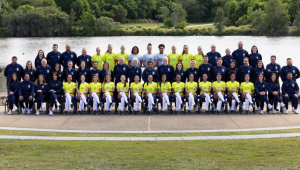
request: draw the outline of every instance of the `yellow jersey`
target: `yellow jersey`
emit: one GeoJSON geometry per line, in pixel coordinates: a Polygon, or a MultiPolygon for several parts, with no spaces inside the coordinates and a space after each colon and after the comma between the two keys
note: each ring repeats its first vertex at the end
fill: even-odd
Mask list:
{"type": "Polygon", "coordinates": [[[118,53],[115,59],[115,60],[119,60],[120,57],[123,57],[124,59],[124,63],[128,65],[128,61],[129,55],[126,53],[122,54],[121,52],[119,53],[118,53]]]}
{"type": "Polygon", "coordinates": [[[144,88],[146,91],[147,92],[155,92],[155,91],[157,88],[157,83],[153,82],[151,83],[146,83],[144,84],[144,88]]]}
{"type": "MultiPolygon", "coordinates": [[[[162,90],[161,91],[161,92],[166,91],[168,91],[172,88],[170,82],[162,83],[163,82],[159,83],[158,84],[158,89],[162,90]]],[[[171,93],[166,93],[169,94],[171,93]]]]}
{"type": "Polygon", "coordinates": [[[92,82],[90,84],[91,93],[95,92],[96,94],[100,94],[101,86],[102,86],[101,83],[97,82],[98,83],[92,82]]]}
{"type": "Polygon", "coordinates": [[[111,70],[114,71],[115,62],[116,56],[116,54],[112,52],[113,53],[106,52],[104,55],[104,61],[108,62],[109,65],[111,70]]]}
{"type": "MultiPolygon", "coordinates": [[[[143,90],[143,84],[141,82],[137,83],[133,82],[130,84],[130,88],[131,88],[133,92],[137,92],[141,90],[142,88],[143,90]]],[[[141,95],[141,93],[137,93],[140,95],[141,95]]]]}
{"type": "MultiPolygon", "coordinates": [[[[195,90],[198,86],[197,82],[193,82],[195,81],[191,82],[189,81],[185,83],[185,88],[186,86],[187,90],[188,93],[195,90]]],[[[195,93],[192,94],[196,95],[196,91],[195,93]]]]}
{"type": "MultiPolygon", "coordinates": [[[[207,81],[205,82],[203,81],[199,83],[199,89],[201,86],[204,91],[209,90],[209,89],[211,86],[211,82],[207,81]]],[[[201,94],[205,93],[201,90],[200,94],[201,94]]],[[[210,90],[208,93],[209,94],[211,94],[210,90]]]]}
{"type": "Polygon", "coordinates": [[[240,83],[236,81],[232,82],[233,81],[229,81],[226,83],[226,88],[227,86],[228,90],[234,90],[238,91],[234,93],[238,94],[239,86],[240,88],[240,83]]]}
{"type": "Polygon", "coordinates": [[[251,93],[253,89],[254,91],[255,88],[252,82],[246,83],[247,82],[242,82],[244,83],[241,83],[240,89],[242,89],[244,93],[245,92],[251,93]]]}
{"type": "MultiPolygon", "coordinates": [[[[63,88],[67,94],[68,93],[73,92],[74,89],[76,89],[76,84],[73,82],[70,83],[66,82],[64,83],[63,84],[63,88]]],[[[74,94],[70,94],[70,96],[74,96],[74,94]]]]}
{"type": "MultiPolygon", "coordinates": [[[[115,88],[114,82],[109,82],[111,83],[103,83],[102,86],[103,90],[104,88],[104,92],[111,90],[113,90],[114,86],[115,88]]],[[[111,96],[112,94],[113,96],[113,92],[109,92],[111,96]]]]}
{"type": "Polygon", "coordinates": [[[194,55],[194,59],[196,62],[196,63],[195,67],[198,68],[199,68],[200,65],[203,64],[203,55],[201,54],[200,56],[198,53],[194,55]]]}
{"type": "Polygon", "coordinates": [[[103,69],[104,55],[100,54],[101,55],[94,54],[92,57],[91,61],[94,61],[92,62],[97,61],[98,65],[98,67],[96,67],[100,70],[102,70],[103,69]]]}
{"type": "Polygon", "coordinates": [[[176,70],[176,64],[178,63],[179,57],[180,55],[176,53],[175,54],[171,53],[168,54],[168,59],[170,63],[169,64],[173,66],[174,70],[176,70]]]}
{"type": "MultiPolygon", "coordinates": [[[[129,83],[126,83],[126,87],[124,87],[124,83],[120,82],[118,83],[117,84],[117,88],[118,90],[122,90],[125,91],[129,89],[129,83]]],[[[125,92],[126,95],[128,95],[128,92],[125,92]]]]}
{"type": "Polygon", "coordinates": [[[87,89],[89,89],[90,86],[89,83],[86,82],[82,83],[81,83],[79,88],[78,84],[77,82],[76,86],[80,92],[85,93],[87,89]]]}
{"type": "MultiPolygon", "coordinates": [[[[223,90],[223,88],[226,88],[226,85],[224,81],[218,82],[219,81],[215,81],[214,83],[213,81],[213,87],[212,85],[213,88],[223,90]]],[[[222,92],[220,93],[224,94],[224,92],[222,92]]]]}
{"type": "MultiPolygon", "coordinates": [[[[185,88],[185,84],[183,82],[177,83],[179,82],[173,82],[172,84],[172,88],[173,90],[174,88],[175,92],[183,91],[181,90],[185,88]]],[[[182,96],[183,96],[183,93],[178,93],[182,96]]]]}
{"type": "Polygon", "coordinates": [[[181,60],[183,64],[183,70],[186,71],[189,67],[190,69],[190,61],[194,60],[194,56],[190,53],[186,54],[185,53],[181,55],[180,54],[179,60],[181,60]]]}

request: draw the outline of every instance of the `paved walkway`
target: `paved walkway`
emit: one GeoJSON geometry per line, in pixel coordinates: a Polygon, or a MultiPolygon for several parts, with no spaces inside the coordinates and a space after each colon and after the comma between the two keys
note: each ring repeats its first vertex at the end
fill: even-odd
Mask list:
{"type": "Polygon", "coordinates": [[[81,115],[83,116],[73,115],[66,116],[57,114],[51,117],[43,113],[39,116],[18,114],[8,115],[3,114],[4,107],[0,107],[0,127],[32,128],[37,129],[71,130],[101,131],[132,132],[142,133],[145,132],[156,132],[179,131],[187,131],[212,130],[231,130],[238,129],[261,128],[284,127],[291,127],[300,125],[300,115],[291,114],[283,114],[279,113],[275,115],[271,114],[267,114],[263,115],[250,113],[250,115],[243,115],[237,114],[233,115],[229,114],[213,115],[205,115],[203,112],[200,114],[193,113],[192,115],[170,115],[168,114],[164,116],[154,114],[150,116],[142,115],[128,115],[120,116],[112,114],[108,116],[102,115],[81,115]]]}

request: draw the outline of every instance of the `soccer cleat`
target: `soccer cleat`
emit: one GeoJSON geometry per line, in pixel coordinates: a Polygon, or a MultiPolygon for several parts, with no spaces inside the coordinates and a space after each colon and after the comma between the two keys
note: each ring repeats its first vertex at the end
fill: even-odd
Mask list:
{"type": "Polygon", "coordinates": [[[207,109],[205,113],[207,114],[205,115],[209,115],[209,111],[207,109]]]}
{"type": "Polygon", "coordinates": [[[262,110],[260,110],[260,114],[264,114],[264,111],[262,110]]]}
{"type": "Polygon", "coordinates": [[[86,108],[85,106],[83,111],[86,112],[87,111],[86,108]]]}
{"type": "Polygon", "coordinates": [[[147,115],[151,115],[151,112],[149,111],[148,110],[147,115]]]}
{"type": "Polygon", "coordinates": [[[268,104],[269,111],[270,110],[274,107],[272,105],[268,104]]]}
{"type": "Polygon", "coordinates": [[[40,115],[40,112],[38,111],[34,114],[39,115],[40,115]]]}
{"type": "Polygon", "coordinates": [[[70,106],[73,110],[74,109],[74,105],[72,104],[70,104],[70,106]]]}
{"type": "Polygon", "coordinates": [[[13,110],[16,111],[18,110],[18,107],[15,105],[14,104],[13,110]]]}
{"type": "Polygon", "coordinates": [[[12,111],[10,109],[7,114],[10,115],[12,114],[12,111]]]}
{"type": "Polygon", "coordinates": [[[58,111],[58,109],[56,107],[54,111],[56,114],[58,111]]]}
{"type": "Polygon", "coordinates": [[[49,116],[53,116],[53,113],[50,109],[49,114],[49,116]]]}
{"type": "Polygon", "coordinates": [[[181,112],[184,112],[184,108],[181,108],[181,112]]]}
{"type": "Polygon", "coordinates": [[[162,111],[162,115],[165,115],[165,111],[162,111]]]}
{"type": "Polygon", "coordinates": [[[294,115],[295,114],[299,114],[299,112],[297,111],[298,110],[293,108],[294,115]]]}
{"type": "Polygon", "coordinates": [[[172,108],[171,105],[168,105],[168,109],[169,111],[173,109],[172,108]]]}
{"type": "Polygon", "coordinates": [[[69,112],[67,111],[65,111],[64,115],[69,115],[69,112]]]}
{"type": "Polygon", "coordinates": [[[218,110],[217,109],[216,115],[220,115],[220,111],[218,110]]]}
{"type": "Polygon", "coordinates": [[[119,115],[122,116],[120,115],[124,115],[123,111],[120,111],[119,115]]]}
{"type": "Polygon", "coordinates": [[[82,112],[80,111],[77,112],[79,113],[77,114],[82,115],[82,112]]]}
{"type": "Polygon", "coordinates": [[[23,108],[22,110],[22,114],[25,114],[26,112],[26,108],[23,108]]]}
{"type": "Polygon", "coordinates": [[[259,107],[258,108],[257,106],[256,111],[260,112],[261,111],[259,107]]]}
{"type": "Polygon", "coordinates": [[[192,114],[191,113],[191,110],[188,110],[188,115],[192,114]]]}
{"type": "Polygon", "coordinates": [[[95,111],[91,114],[96,115],[97,115],[97,111],[95,111]]]}
{"type": "Polygon", "coordinates": [[[273,114],[276,114],[276,110],[273,110],[273,114]]]}
{"type": "Polygon", "coordinates": [[[233,110],[231,110],[231,114],[233,115],[235,111],[233,110]]]}
{"type": "Polygon", "coordinates": [[[134,115],[137,115],[137,111],[134,111],[134,115]]]}
{"type": "Polygon", "coordinates": [[[43,103],[41,107],[41,108],[43,111],[46,107],[45,103],[43,103]]]}
{"type": "Polygon", "coordinates": [[[180,112],[176,111],[175,110],[174,115],[178,115],[179,113],[180,112]]]}
{"type": "Polygon", "coordinates": [[[108,109],[105,114],[107,116],[109,113],[108,109]]]}
{"type": "Polygon", "coordinates": [[[225,111],[225,108],[223,107],[222,106],[221,111],[225,111]]]}
{"type": "Polygon", "coordinates": [[[246,110],[245,115],[249,115],[249,110],[246,110]]]}
{"type": "Polygon", "coordinates": [[[201,112],[202,111],[202,107],[199,107],[198,111],[201,112]]]}

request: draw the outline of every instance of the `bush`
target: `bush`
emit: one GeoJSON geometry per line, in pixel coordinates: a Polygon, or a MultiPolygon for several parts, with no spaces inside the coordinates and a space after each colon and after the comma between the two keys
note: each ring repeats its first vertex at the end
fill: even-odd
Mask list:
{"type": "Polygon", "coordinates": [[[168,19],[164,19],[164,26],[169,28],[174,27],[172,20],[167,18],[168,19]]]}
{"type": "Polygon", "coordinates": [[[182,22],[177,24],[176,27],[176,28],[180,29],[184,29],[185,27],[189,26],[188,22],[187,24],[186,21],[182,21],[182,22]]]}

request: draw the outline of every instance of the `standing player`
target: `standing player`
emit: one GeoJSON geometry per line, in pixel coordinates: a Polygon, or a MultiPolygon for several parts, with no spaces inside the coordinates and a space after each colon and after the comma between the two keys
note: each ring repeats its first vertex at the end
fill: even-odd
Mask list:
{"type": "Polygon", "coordinates": [[[173,68],[176,68],[176,66],[178,62],[180,54],[176,53],[176,47],[174,44],[171,48],[172,52],[168,54],[168,56],[169,64],[173,66],[173,68]]]}
{"type": "Polygon", "coordinates": [[[48,53],[46,58],[47,60],[48,65],[52,68],[54,68],[56,63],[61,64],[61,54],[58,50],[58,45],[56,44],[54,44],[52,48],[54,50],[48,53]]]}
{"type": "Polygon", "coordinates": [[[183,46],[183,51],[179,58],[178,62],[181,62],[183,65],[184,72],[185,71],[190,67],[190,63],[193,59],[194,61],[194,56],[190,53],[189,52],[189,47],[186,45],[183,46]]]}
{"type": "Polygon", "coordinates": [[[123,44],[120,48],[121,52],[116,55],[115,61],[115,65],[118,64],[118,61],[120,57],[123,57],[124,59],[124,63],[128,65],[128,61],[129,57],[128,53],[125,52],[126,49],[124,45],[123,44]]]}
{"type": "Polygon", "coordinates": [[[98,64],[97,68],[99,69],[97,70],[102,70],[103,69],[104,55],[100,53],[101,51],[101,50],[98,46],[96,49],[96,54],[93,55],[91,61],[94,62],[96,61],[98,64]]]}

